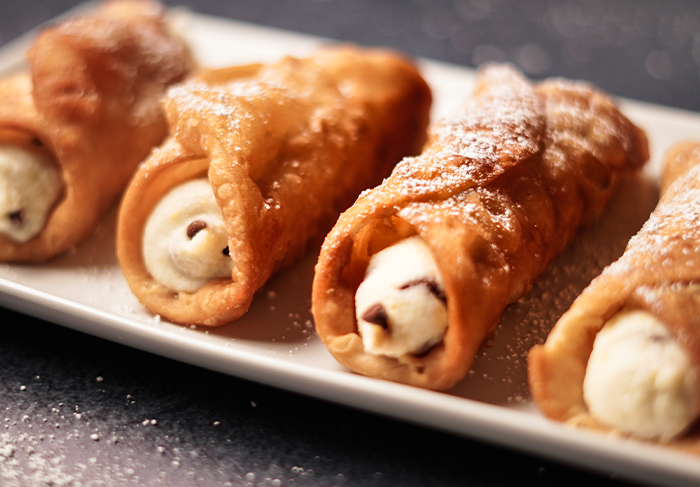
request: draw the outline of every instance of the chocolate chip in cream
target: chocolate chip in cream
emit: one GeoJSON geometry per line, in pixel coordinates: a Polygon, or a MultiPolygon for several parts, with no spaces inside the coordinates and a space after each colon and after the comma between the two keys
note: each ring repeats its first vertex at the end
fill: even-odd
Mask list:
{"type": "Polygon", "coordinates": [[[444,292],[438,285],[435,281],[427,278],[422,278],[420,279],[412,280],[399,287],[400,290],[404,290],[416,286],[425,285],[428,289],[431,294],[444,303],[448,302],[447,301],[444,292]]]}
{"type": "Polygon", "coordinates": [[[24,225],[25,217],[24,210],[20,209],[9,213],[7,215],[8,218],[15,227],[20,228],[24,225]]]}
{"type": "Polygon", "coordinates": [[[389,327],[388,316],[384,307],[381,303],[375,303],[367,308],[364,312],[361,317],[365,321],[377,325],[389,331],[389,327]]]}
{"type": "Polygon", "coordinates": [[[195,220],[189,224],[186,231],[187,235],[190,240],[198,233],[202,230],[206,228],[207,226],[206,222],[199,220],[195,220]]]}

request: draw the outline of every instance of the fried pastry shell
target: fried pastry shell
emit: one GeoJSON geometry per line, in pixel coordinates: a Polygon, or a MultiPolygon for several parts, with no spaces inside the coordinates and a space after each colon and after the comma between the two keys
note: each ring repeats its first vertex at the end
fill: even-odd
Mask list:
{"type": "Polygon", "coordinates": [[[437,124],[430,132],[429,140],[421,156],[405,159],[381,185],[363,194],[353,206],[343,213],[323,244],[313,284],[312,309],[318,334],[328,349],[341,364],[361,374],[438,390],[450,388],[467,373],[480,345],[491,334],[506,306],[530,289],[534,281],[552,259],[561,252],[580,226],[593,220],[602,211],[620,175],[637,171],[648,158],[646,135],[623,116],[609,98],[587,84],[556,79],[533,85],[509,65],[492,65],[480,71],[474,96],[460,113],[437,124]],[[443,279],[447,301],[448,325],[442,342],[423,355],[405,354],[398,358],[366,353],[357,330],[354,295],[372,255],[411,234],[418,234],[430,247],[443,279]]]}
{"type": "MultiPolygon", "coordinates": [[[[600,423],[589,413],[583,394],[583,382],[596,335],[610,318],[623,308],[644,310],[659,319],[686,352],[697,370],[700,365],[700,327],[697,320],[700,315],[700,212],[700,143],[682,142],[670,149],[663,162],[660,201],[643,227],[630,241],[623,255],[608,267],[588,286],[556,324],[544,344],[532,348],[528,358],[529,382],[536,404],[547,417],[572,425],[603,431],[622,436],[626,434],[600,423]]],[[[696,425],[665,444],[700,455],[700,433],[696,425]]]]}
{"type": "Polygon", "coordinates": [[[246,312],[254,296],[272,274],[298,260],[312,243],[320,241],[339,215],[364,189],[378,183],[402,157],[419,152],[425,141],[432,93],[414,65],[391,51],[341,46],[326,48],[307,58],[286,57],[276,64],[239,66],[201,72],[197,79],[171,91],[165,103],[172,136],[140,167],[125,196],[119,215],[117,246],[119,259],[130,288],[144,306],[164,318],[179,323],[215,326],[234,321],[246,312]],[[154,205],[169,189],[182,182],[201,176],[208,176],[228,232],[229,251],[235,263],[231,278],[215,278],[193,293],[174,292],[156,281],[146,269],[141,248],[144,226],[154,205]]]}
{"type": "Polygon", "coordinates": [[[0,234],[0,261],[40,262],[55,256],[76,245],[90,233],[100,216],[118,199],[137,166],[167,134],[166,119],[160,108],[160,99],[168,85],[183,79],[194,65],[184,42],[169,33],[161,5],[147,0],[114,0],[103,4],[95,12],[71,19],[42,31],[28,53],[29,68],[0,80],[0,143],[48,155],[58,167],[63,184],[63,193],[54,205],[42,230],[30,240],[22,244],[0,234]]]}

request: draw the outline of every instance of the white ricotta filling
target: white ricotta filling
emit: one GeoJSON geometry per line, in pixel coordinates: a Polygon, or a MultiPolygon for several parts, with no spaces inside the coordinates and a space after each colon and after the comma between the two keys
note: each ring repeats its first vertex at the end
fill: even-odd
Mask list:
{"type": "Polygon", "coordinates": [[[583,388],[585,401],[592,416],[610,426],[642,438],[668,441],[681,432],[698,416],[700,396],[697,373],[688,355],[662,323],[649,313],[639,310],[628,310],[619,313],[606,323],[595,339],[594,347],[588,362],[583,388]]]}
{"type": "Polygon", "coordinates": [[[444,296],[443,282],[434,259],[426,243],[418,235],[399,242],[374,255],[371,259],[364,279],[356,291],[355,301],[358,326],[365,350],[369,353],[397,358],[404,354],[422,354],[442,340],[447,324],[447,311],[444,296]]]}
{"type": "Polygon", "coordinates": [[[194,292],[213,278],[230,277],[235,264],[228,252],[228,236],[220,209],[216,202],[210,183],[206,178],[186,182],[175,187],[164,196],[154,208],[145,226],[142,244],[142,251],[146,268],[156,281],[175,292],[194,292]]]}
{"type": "Polygon", "coordinates": [[[62,193],[63,185],[59,169],[49,157],[12,146],[0,145],[0,233],[17,243],[24,243],[39,234],[44,227],[52,207],[62,193]]]}

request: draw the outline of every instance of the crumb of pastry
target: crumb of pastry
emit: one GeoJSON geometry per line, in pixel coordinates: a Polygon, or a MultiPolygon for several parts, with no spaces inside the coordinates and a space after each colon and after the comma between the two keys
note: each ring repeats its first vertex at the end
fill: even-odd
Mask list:
{"type": "Polygon", "coordinates": [[[386,248],[372,257],[364,279],[357,290],[355,299],[358,328],[366,351],[373,354],[398,357],[406,353],[420,355],[441,341],[447,326],[447,312],[442,279],[430,250],[425,242],[417,235],[386,248]]]}
{"type": "Polygon", "coordinates": [[[195,292],[211,279],[221,277],[230,277],[235,264],[228,251],[228,236],[223,220],[221,211],[216,201],[209,181],[205,177],[185,182],[175,187],[158,202],[148,219],[143,233],[142,250],[146,267],[155,280],[166,287],[177,292],[195,292]]]}
{"type": "Polygon", "coordinates": [[[612,318],[597,335],[589,361],[583,387],[584,397],[591,415],[603,423],[641,438],[667,441],[679,434],[697,417],[700,396],[697,373],[688,355],[663,324],[648,312],[640,310],[624,310],[612,318]]]}
{"type": "Polygon", "coordinates": [[[39,234],[44,227],[52,207],[61,194],[63,187],[59,169],[47,155],[3,144],[0,148],[0,233],[17,243],[24,243],[39,234]]]}

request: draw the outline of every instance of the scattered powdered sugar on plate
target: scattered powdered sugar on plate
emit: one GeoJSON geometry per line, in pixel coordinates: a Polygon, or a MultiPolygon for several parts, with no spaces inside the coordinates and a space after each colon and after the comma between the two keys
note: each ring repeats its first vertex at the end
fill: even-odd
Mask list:
{"type": "Polygon", "coordinates": [[[551,328],[593,278],[623,253],[629,239],[639,230],[656,204],[658,193],[656,186],[648,180],[631,178],[623,181],[618,191],[614,194],[606,211],[596,223],[582,231],[560,257],[555,260],[533,285],[533,289],[507,308],[493,336],[483,344],[468,376],[449,392],[489,403],[517,407],[532,407],[527,378],[527,354],[534,345],[544,342],[551,328]]]}
{"type": "Polygon", "coordinates": [[[116,304],[110,310],[115,314],[142,323],[152,325],[158,325],[161,323],[161,319],[160,315],[154,315],[142,308],[128,305],[116,304]]]}
{"type": "Polygon", "coordinates": [[[51,451],[44,451],[38,447],[44,439],[24,434],[16,438],[8,433],[0,433],[0,484],[4,487],[16,487],[61,486],[76,485],[77,477],[67,472],[64,466],[65,456],[51,451]]]}

